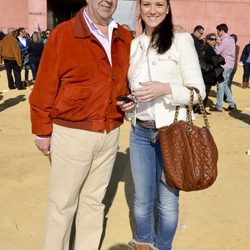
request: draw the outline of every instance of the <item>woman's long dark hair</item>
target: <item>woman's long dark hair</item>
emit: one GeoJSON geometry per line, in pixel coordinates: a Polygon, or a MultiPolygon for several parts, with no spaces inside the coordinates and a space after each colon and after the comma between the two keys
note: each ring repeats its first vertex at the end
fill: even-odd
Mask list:
{"type": "MultiPolygon", "coordinates": [[[[168,13],[165,18],[154,30],[152,34],[151,41],[151,46],[156,49],[159,54],[163,54],[164,53],[171,47],[173,39],[174,34],[173,29],[172,13],[171,8],[169,1],[170,0],[166,0],[167,3],[169,7],[169,9],[168,13]]],[[[145,24],[143,20],[141,20],[142,28],[144,32],[145,29],[145,24]]],[[[140,4],[141,4],[141,0],[140,0],[140,4]]]]}

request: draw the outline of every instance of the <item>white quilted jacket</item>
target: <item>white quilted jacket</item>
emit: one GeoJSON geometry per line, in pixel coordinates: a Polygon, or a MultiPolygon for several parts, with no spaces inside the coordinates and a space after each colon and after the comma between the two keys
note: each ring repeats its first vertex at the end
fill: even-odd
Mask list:
{"type": "MultiPolygon", "coordinates": [[[[148,73],[152,81],[159,81],[165,83],[169,83],[171,88],[171,94],[157,98],[153,101],[154,105],[156,127],[158,128],[172,123],[174,118],[175,108],[176,104],[182,106],[187,105],[190,97],[190,91],[184,86],[193,86],[199,89],[203,98],[205,97],[205,88],[197,55],[191,35],[187,33],[176,33],[172,46],[166,53],[160,55],[156,53],[155,49],[150,48],[148,51],[144,44],[143,39],[145,39],[145,33],[132,41],[130,59],[130,66],[128,76],[130,87],[132,90],[134,85],[139,84],[136,81],[136,77],[140,68],[140,63],[146,55],[148,62],[148,73]]],[[[179,114],[179,120],[186,120],[186,112],[184,107],[181,107],[179,114]]],[[[133,114],[127,114],[127,118],[135,120],[136,116],[136,112],[133,114]]],[[[195,94],[195,103],[199,102],[195,94]]]]}

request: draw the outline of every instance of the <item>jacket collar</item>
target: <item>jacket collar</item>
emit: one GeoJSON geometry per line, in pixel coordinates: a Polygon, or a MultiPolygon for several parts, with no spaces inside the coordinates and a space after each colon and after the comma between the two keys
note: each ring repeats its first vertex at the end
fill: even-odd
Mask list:
{"type": "Polygon", "coordinates": [[[143,51],[147,51],[150,43],[150,37],[146,36],[145,32],[143,32],[139,38],[138,36],[138,41],[140,46],[143,51]]]}
{"type": "MultiPolygon", "coordinates": [[[[85,7],[83,7],[77,14],[75,18],[74,19],[74,36],[78,38],[86,38],[91,36],[92,34],[88,27],[84,18],[83,13],[85,7]]],[[[122,40],[123,41],[125,40],[120,31],[119,28],[115,28],[114,27],[113,34],[113,40],[118,39],[122,40]]],[[[117,26],[119,27],[119,25],[117,26]]]]}

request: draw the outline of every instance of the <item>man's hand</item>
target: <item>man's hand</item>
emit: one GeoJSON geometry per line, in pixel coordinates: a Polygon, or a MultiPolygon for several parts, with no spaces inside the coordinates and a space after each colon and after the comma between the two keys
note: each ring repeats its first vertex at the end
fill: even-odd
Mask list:
{"type": "Polygon", "coordinates": [[[239,66],[243,66],[244,65],[242,61],[239,61],[238,64],[239,66]]]}
{"type": "Polygon", "coordinates": [[[36,137],[35,142],[35,144],[40,151],[46,156],[50,154],[50,147],[51,141],[51,137],[42,138],[38,137],[36,137]]]}

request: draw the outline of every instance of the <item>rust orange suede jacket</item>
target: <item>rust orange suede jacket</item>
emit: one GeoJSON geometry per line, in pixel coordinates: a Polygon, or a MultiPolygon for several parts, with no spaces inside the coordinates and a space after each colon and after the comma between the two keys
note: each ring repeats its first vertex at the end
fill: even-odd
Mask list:
{"type": "Polygon", "coordinates": [[[2,39],[0,47],[0,62],[1,64],[3,59],[11,60],[15,60],[20,67],[22,64],[21,50],[20,49],[16,38],[9,34],[2,39]]]}
{"type": "Polygon", "coordinates": [[[116,105],[116,96],[129,93],[127,81],[127,73],[129,64],[129,60],[131,37],[130,32],[119,25],[117,29],[114,29],[112,39],[112,67],[110,64],[104,49],[98,40],[93,36],[84,20],[82,8],[76,17],[57,26],[50,36],[45,46],[39,68],[35,84],[32,92],[30,96],[32,132],[37,135],[50,135],[52,132],[52,125],[53,123],[68,127],[82,129],[97,132],[108,132],[122,124],[124,114],[116,105]]]}

